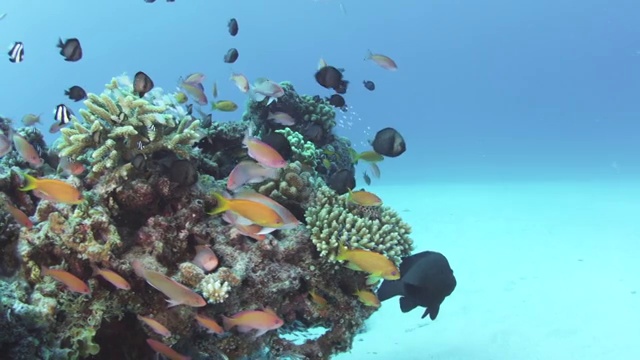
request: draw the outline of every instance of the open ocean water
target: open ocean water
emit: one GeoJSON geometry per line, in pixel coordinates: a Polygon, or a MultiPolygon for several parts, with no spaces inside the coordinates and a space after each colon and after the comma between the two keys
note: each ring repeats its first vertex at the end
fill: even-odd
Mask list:
{"type": "Polygon", "coordinates": [[[366,322],[349,352],[336,355],[334,359],[481,360],[563,360],[640,359],[640,147],[640,2],[632,0],[477,1],[465,0],[302,0],[242,1],[184,0],[147,2],[138,0],[82,1],[1,0],[0,4],[0,44],[24,43],[24,62],[0,61],[0,114],[19,124],[24,113],[42,114],[38,127],[50,146],[60,134],[49,134],[56,105],[64,103],[77,114],[83,103],[69,100],[63,91],[76,84],[99,94],[112,77],[142,71],[152,77],[156,87],[175,92],[181,76],[200,71],[207,75],[207,95],[214,80],[222,97],[241,105],[237,112],[215,112],[214,121],[225,123],[239,121],[247,98],[228,77],[238,71],[253,79],[263,76],[276,81],[290,81],[298,93],[328,97],[335,91],[321,87],[314,79],[319,59],[344,70],[343,76],[350,81],[343,110],[337,109],[335,134],[349,138],[355,150],[365,151],[378,130],[391,126],[403,135],[407,149],[403,155],[380,162],[381,178],[374,178],[366,162],[358,163],[355,174],[357,188],[364,187],[364,172],[373,178],[368,187],[412,226],[415,251],[438,251],[446,256],[458,282],[454,292],[443,301],[437,320],[421,319],[423,308],[401,313],[397,298],[388,299],[366,322]],[[80,38],[84,54],[80,62],[63,61],[56,46],[58,39],[80,38]],[[387,55],[397,62],[397,71],[387,71],[366,58],[368,51],[387,55]],[[237,37],[227,36],[227,21],[237,17],[241,30],[237,37]],[[239,58],[233,65],[222,60],[230,47],[239,49],[239,58]],[[375,82],[375,91],[365,89],[364,81],[375,82]]]}

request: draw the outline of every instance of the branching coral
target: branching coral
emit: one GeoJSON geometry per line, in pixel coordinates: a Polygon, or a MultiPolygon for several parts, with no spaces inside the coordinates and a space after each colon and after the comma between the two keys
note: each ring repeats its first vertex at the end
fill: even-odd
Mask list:
{"type": "Polygon", "coordinates": [[[413,243],[409,236],[411,229],[409,225],[402,221],[398,214],[384,205],[380,209],[356,207],[347,203],[345,196],[338,197],[335,192],[326,186],[323,186],[317,190],[313,205],[308,208],[305,214],[307,225],[311,233],[311,239],[322,256],[334,260],[340,244],[375,251],[386,256],[397,264],[399,264],[401,257],[410,255],[413,248],[413,243]]]}
{"type": "Polygon", "coordinates": [[[293,152],[292,161],[298,161],[304,164],[315,167],[317,164],[317,159],[321,156],[321,151],[315,147],[313,143],[305,140],[303,136],[299,133],[294,131],[289,128],[283,128],[274,132],[283,134],[287,139],[293,152]]]}
{"type": "Polygon", "coordinates": [[[172,103],[169,97],[163,97],[161,88],[155,89],[147,95],[151,102],[134,94],[132,85],[126,76],[112,81],[101,95],[88,94],[88,99],[83,102],[88,108],[79,110],[83,121],[74,118],[70,128],[61,129],[62,136],[56,146],[60,156],[66,156],[76,160],[84,160],[90,163],[93,176],[99,175],[129,160],[136,154],[150,154],[167,148],[183,158],[189,158],[191,154],[190,147],[202,136],[199,132],[199,121],[186,114],[180,106],[172,103]]]}

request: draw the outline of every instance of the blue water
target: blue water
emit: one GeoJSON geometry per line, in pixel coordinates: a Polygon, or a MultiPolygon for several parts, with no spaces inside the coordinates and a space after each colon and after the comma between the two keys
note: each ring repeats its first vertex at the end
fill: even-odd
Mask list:
{"type": "MultiPolygon", "coordinates": [[[[63,102],[77,113],[83,103],[74,103],[64,96],[64,90],[76,84],[98,94],[114,75],[144,71],[163,89],[173,91],[180,77],[198,71],[206,74],[207,95],[216,80],[221,98],[244,104],[245,97],[228,78],[231,72],[242,72],[250,78],[267,77],[276,81],[291,81],[300,94],[328,96],[332,93],[316,84],[313,77],[320,57],[336,67],[346,68],[345,78],[352,82],[345,98],[350,109],[337,115],[341,125],[335,131],[350,138],[359,150],[366,150],[366,142],[380,129],[392,125],[404,135],[408,150],[403,156],[382,162],[382,178],[373,185],[413,184],[425,187],[434,182],[571,181],[586,182],[636,180],[640,172],[640,110],[638,99],[640,92],[640,2],[636,0],[552,0],[520,1],[404,0],[400,1],[362,0],[283,0],[261,1],[181,0],[148,4],[142,0],[76,1],[5,0],[0,5],[0,12],[9,14],[0,23],[0,44],[21,41],[25,44],[25,61],[19,65],[0,60],[0,114],[18,121],[27,113],[44,113],[41,129],[45,134],[53,120],[53,108],[63,102]],[[76,63],[64,62],[56,47],[58,38],[79,37],[84,51],[84,58],[76,63]],[[393,57],[400,69],[391,73],[364,59],[368,49],[393,57]],[[231,46],[239,49],[240,56],[236,64],[223,64],[222,57],[231,46]],[[237,17],[241,27],[237,37],[228,36],[226,26],[228,18],[237,17]],[[362,80],[374,80],[377,89],[371,93],[362,86],[362,80]]],[[[242,116],[239,112],[214,114],[214,121],[236,121],[242,116]]],[[[56,138],[47,134],[48,143],[56,138]]]]}

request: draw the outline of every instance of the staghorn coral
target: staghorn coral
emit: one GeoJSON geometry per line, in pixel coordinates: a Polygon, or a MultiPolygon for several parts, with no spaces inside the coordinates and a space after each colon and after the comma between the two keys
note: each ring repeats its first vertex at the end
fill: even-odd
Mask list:
{"type": "Polygon", "coordinates": [[[288,128],[280,129],[274,132],[283,134],[287,139],[290,144],[293,154],[291,161],[298,161],[304,164],[315,167],[317,164],[317,160],[320,156],[322,152],[316,148],[312,142],[306,141],[302,135],[288,128]]]}
{"type": "Polygon", "coordinates": [[[398,265],[402,257],[410,255],[413,248],[413,243],[409,236],[411,229],[409,225],[403,222],[397,213],[384,205],[378,210],[353,206],[348,204],[345,196],[338,197],[335,192],[326,186],[322,186],[317,191],[313,205],[308,208],[305,214],[307,225],[311,233],[311,239],[322,256],[334,261],[340,244],[344,244],[377,252],[383,254],[398,265]]]}
{"type": "Polygon", "coordinates": [[[228,282],[218,279],[217,273],[208,275],[200,282],[199,287],[201,290],[205,299],[211,304],[216,303],[220,303],[224,301],[229,295],[231,288],[230,284],[228,282]]]}
{"type": "Polygon", "coordinates": [[[191,157],[190,147],[201,137],[199,130],[199,120],[195,120],[180,106],[172,102],[170,97],[162,96],[162,89],[156,88],[146,96],[150,101],[135,95],[129,79],[124,76],[118,79],[114,78],[101,95],[89,94],[84,103],[88,109],[80,109],[82,120],[72,117],[72,127],[61,129],[62,135],[56,145],[60,155],[87,162],[91,165],[91,177],[98,176],[128,161],[136,154],[151,154],[157,151],[167,149],[184,158],[191,157]]]}

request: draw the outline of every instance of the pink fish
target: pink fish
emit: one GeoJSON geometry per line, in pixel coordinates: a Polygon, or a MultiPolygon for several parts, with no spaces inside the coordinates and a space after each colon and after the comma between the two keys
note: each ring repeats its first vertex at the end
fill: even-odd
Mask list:
{"type": "Polygon", "coordinates": [[[243,140],[243,145],[247,147],[249,156],[265,167],[274,168],[284,168],[287,164],[286,160],[274,149],[269,145],[263,142],[257,138],[250,135],[252,129],[248,129],[243,140]]]}
{"type": "Polygon", "coordinates": [[[182,304],[193,307],[201,307],[206,305],[206,301],[201,296],[185,286],[159,272],[145,269],[139,260],[134,260],[132,263],[132,267],[137,275],[145,279],[149,284],[169,298],[167,301],[170,307],[182,304]]]}
{"type": "Polygon", "coordinates": [[[59,132],[61,128],[65,126],[65,124],[60,123],[56,122],[52,124],[49,129],[49,133],[53,134],[59,132]]]}
{"type": "Polygon", "coordinates": [[[284,89],[278,84],[268,79],[264,78],[260,78],[255,81],[254,85],[250,87],[250,95],[254,100],[259,102],[264,100],[265,98],[269,98],[266,105],[268,105],[274,101],[278,98],[284,95],[284,89]]]}
{"type": "Polygon", "coordinates": [[[154,332],[160,335],[165,337],[169,337],[172,335],[171,333],[163,324],[156,320],[152,318],[144,316],[137,315],[138,320],[142,321],[144,323],[150,327],[154,332]]]}
{"type": "Polygon", "coordinates": [[[278,229],[291,229],[296,227],[300,225],[300,221],[286,208],[279,203],[267,196],[261,194],[253,190],[249,189],[245,189],[235,194],[235,199],[241,199],[250,200],[256,202],[261,203],[273,209],[283,220],[284,225],[278,229]]]}
{"type": "Polygon", "coordinates": [[[202,245],[195,246],[196,253],[193,263],[204,271],[207,272],[214,270],[218,265],[219,261],[216,255],[209,246],[202,245]]]}
{"type": "Polygon", "coordinates": [[[90,289],[88,285],[83,281],[72,274],[64,270],[50,269],[45,266],[41,266],[41,272],[43,276],[51,276],[56,280],[62,283],[66,286],[68,290],[79,293],[84,294],[90,294],[90,289]]]}
{"type": "Polygon", "coordinates": [[[12,144],[10,139],[0,131],[0,157],[2,157],[11,152],[12,148],[12,144]]]}
{"type": "Polygon", "coordinates": [[[283,112],[275,112],[273,113],[269,113],[267,119],[272,121],[275,123],[287,126],[290,126],[295,125],[295,119],[288,114],[283,112]]]}
{"type": "Polygon", "coordinates": [[[171,360],[190,360],[191,357],[178,353],[167,345],[159,341],[150,338],[146,340],[148,344],[153,350],[167,358],[171,360]]]}
{"type": "Polygon", "coordinates": [[[181,82],[180,87],[192,97],[197,104],[202,105],[206,105],[208,102],[207,96],[204,92],[204,86],[200,83],[195,83],[181,82]]]}
{"type": "Polygon", "coordinates": [[[371,60],[381,67],[388,70],[392,71],[396,71],[398,68],[394,60],[387,56],[380,54],[376,54],[372,53],[369,49],[367,56],[364,60],[371,60]]]}
{"type": "Polygon", "coordinates": [[[184,82],[191,83],[199,83],[201,84],[205,79],[205,75],[202,73],[195,73],[188,75],[184,80],[184,82]]]}
{"type": "Polygon", "coordinates": [[[14,146],[23,159],[25,161],[29,163],[32,167],[37,168],[43,165],[44,161],[39,155],[35,148],[23,137],[17,133],[13,132],[12,137],[14,146]]]}
{"type": "Polygon", "coordinates": [[[241,92],[246,93],[249,91],[250,87],[248,79],[242,74],[236,73],[232,73],[230,80],[232,80],[241,92]]]}
{"type": "Polygon", "coordinates": [[[234,227],[233,231],[234,231],[245,236],[253,238],[254,240],[261,241],[267,238],[265,235],[260,233],[265,229],[259,225],[253,224],[247,219],[240,216],[230,211],[226,211],[222,216],[222,219],[226,222],[230,224],[234,227]]]}
{"type": "Polygon", "coordinates": [[[8,203],[5,203],[4,206],[7,211],[8,212],[12,215],[15,221],[22,226],[28,228],[26,229],[30,229],[33,227],[33,223],[30,219],[23,211],[16,207],[8,203]]]}
{"type": "Polygon", "coordinates": [[[219,335],[224,333],[224,329],[220,326],[216,320],[200,314],[195,314],[195,318],[199,325],[200,325],[208,330],[208,332],[215,333],[219,335]]]}
{"type": "Polygon", "coordinates": [[[243,311],[236,314],[231,317],[227,317],[223,316],[223,323],[225,330],[229,330],[237,326],[240,332],[245,333],[253,330],[257,330],[254,338],[261,336],[268,331],[277,329],[283,325],[284,321],[271,309],[266,309],[263,311],[259,310],[243,311]]]}
{"type": "Polygon", "coordinates": [[[80,175],[86,170],[84,166],[81,162],[74,161],[67,157],[61,157],[58,166],[57,171],[62,171],[63,174],[68,175],[80,175]]]}
{"type": "Polygon", "coordinates": [[[227,189],[232,191],[237,189],[246,184],[253,184],[262,182],[268,179],[275,179],[278,177],[279,173],[278,169],[274,168],[265,167],[258,163],[249,160],[245,160],[237,164],[231,172],[228,178],[227,189]]]}
{"type": "Polygon", "coordinates": [[[119,289],[126,290],[130,290],[131,288],[130,284],[121,276],[115,272],[111,270],[107,269],[101,269],[93,264],[91,264],[94,276],[100,276],[113,285],[119,289]]]}

